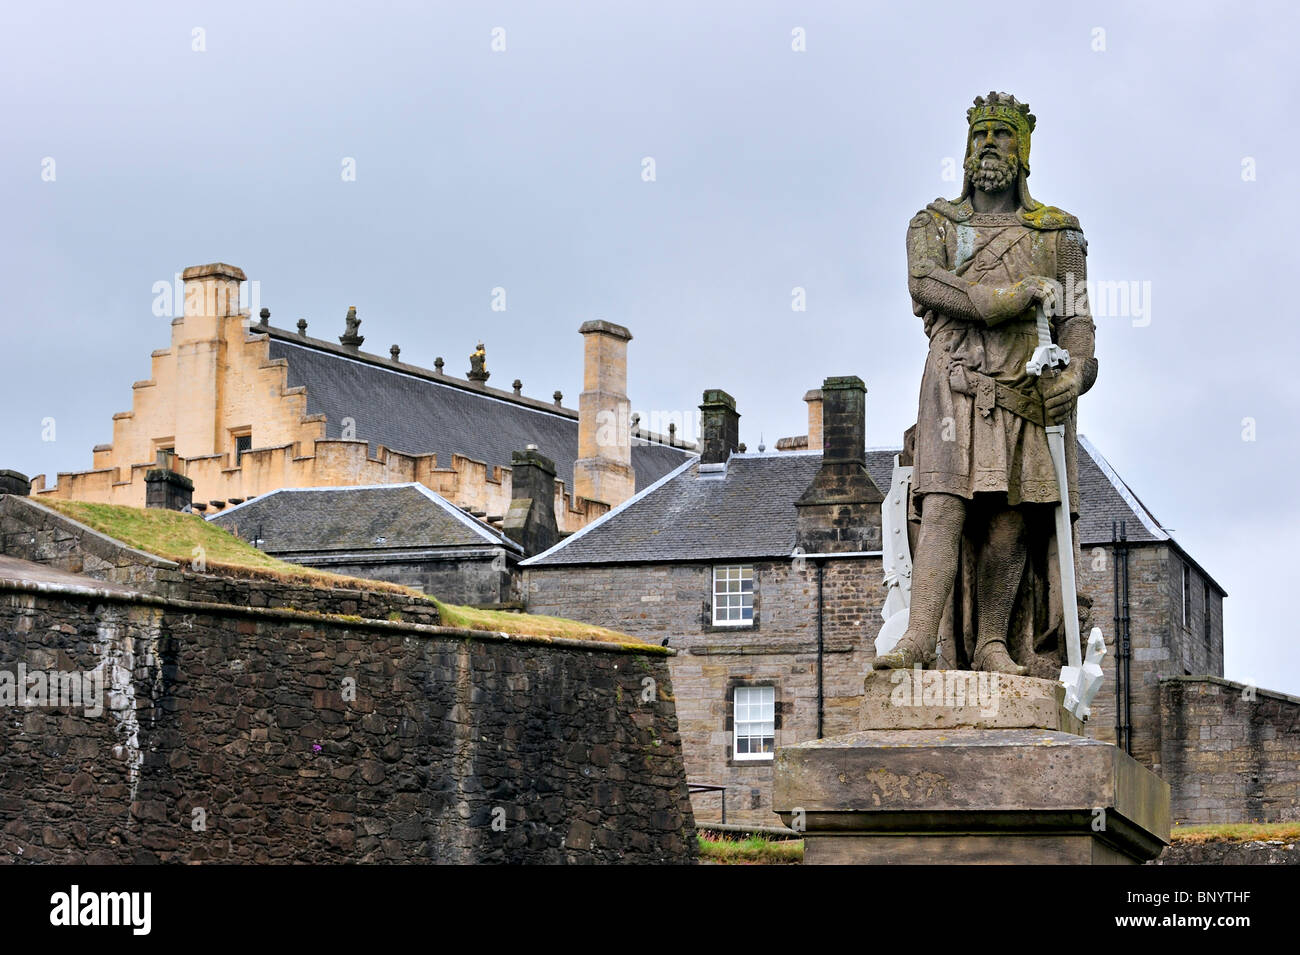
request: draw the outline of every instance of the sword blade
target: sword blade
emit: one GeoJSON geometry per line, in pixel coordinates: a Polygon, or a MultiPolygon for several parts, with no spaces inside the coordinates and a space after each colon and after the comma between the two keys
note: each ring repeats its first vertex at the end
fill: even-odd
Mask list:
{"type": "Polygon", "coordinates": [[[1069,506],[1069,492],[1065,453],[1065,425],[1053,425],[1046,428],[1049,449],[1056,473],[1060,500],[1055,513],[1055,524],[1060,572],[1068,665],[1072,667],[1082,666],[1073,545],[1069,506]]]}

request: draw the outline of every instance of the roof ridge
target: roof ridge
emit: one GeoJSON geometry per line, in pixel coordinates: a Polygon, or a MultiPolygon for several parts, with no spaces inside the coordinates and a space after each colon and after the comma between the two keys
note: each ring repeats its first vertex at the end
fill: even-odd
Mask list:
{"type": "Polygon", "coordinates": [[[250,496],[238,504],[215,511],[210,515],[205,514],[201,515],[205,520],[210,521],[216,516],[229,514],[279,493],[290,492],[356,490],[373,490],[408,487],[419,482],[405,482],[403,483],[394,483],[359,485],[321,486],[287,487],[275,488],[264,493],[250,496]]]}
{"type": "Polygon", "coordinates": [[[400,482],[396,483],[332,486],[315,486],[279,488],[251,498],[237,505],[204,516],[204,520],[211,522],[220,517],[224,517],[251,505],[265,502],[280,494],[312,492],[329,493],[363,491],[389,491],[412,489],[453,517],[459,522],[474,532],[477,537],[495,546],[507,546],[522,553],[522,546],[496,527],[473,516],[420,482],[400,482]]]}
{"type": "Polygon", "coordinates": [[[578,412],[566,408],[542,406],[541,400],[511,395],[496,389],[480,388],[454,376],[441,375],[418,366],[407,366],[414,371],[392,367],[392,362],[372,353],[359,353],[364,359],[335,350],[329,343],[316,340],[295,340],[296,336],[284,332],[278,340],[285,345],[326,354],[330,357],[381,370],[393,374],[467,394],[475,395],[515,407],[532,411],[569,421],[576,421],[578,412]],[[327,346],[320,349],[317,344],[327,346]]]}
{"type": "Polygon", "coordinates": [[[503,542],[523,553],[523,548],[520,544],[486,522],[478,519],[419,482],[413,482],[413,484],[404,486],[413,486],[426,497],[452,514],[484,538],[499,544],[503,542]]]}
{"type": "Polygon", "coordinates": [[[622,503],[546,550],[521,562],[521,566],[530,566],[582,537],[588,532],[602,525],[615,516],[660,488],[692,465],[697,463],[697,459],[692,456],[680,465],[622,503]]]}
{"type": "Polygon", "coordinates": [[[1077,434],[1077,440],[1113,487],[1150,533],[1158,540],[1172,540],[1171,535],[1166,532],[1150,511],[1137,497],[1109,463],[1083,434],[1077,434]]]}

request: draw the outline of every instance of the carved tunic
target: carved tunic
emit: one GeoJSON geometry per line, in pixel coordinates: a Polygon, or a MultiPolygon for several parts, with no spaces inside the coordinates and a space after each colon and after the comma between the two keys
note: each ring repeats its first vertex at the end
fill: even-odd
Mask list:
{"type": "MultiPolygon", "coordinates": [[[[1034,304],[1019,313],[1006,290],[1031,274],[1057,279],[1068,293],[1052,320],[1053,339],[1070,352],[1071,364],[1082,363],[1084,392],[1095,380],[1094,329],[1084,295],[1086,245],[1076,219],[1050,206],[1011,214],[975,214],[968,199],[956,205],[939,199],[912,218],[908,233],[909,290],[930,342],[920,393],[913,476],[914,496],[940,491],[971,499],[979,492],[1004,492],[1009,505],[1058,502],[1057,481],[1047,445],[1041,385],[1025,368],[1037,344],[1034,304]]],[[[1077,449],[1073,411],[1066,422],[1066,447],[1072,511],[1077,514],[1077,449]]]]}

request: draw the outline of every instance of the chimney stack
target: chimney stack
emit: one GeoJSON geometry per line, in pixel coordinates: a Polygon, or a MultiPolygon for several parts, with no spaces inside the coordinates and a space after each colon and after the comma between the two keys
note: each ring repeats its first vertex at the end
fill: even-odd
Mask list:
{"type": "Polygon", "coordinates": [[[574,466],[574,493],[584,498],[615,506],[630,498],[635,491],[635,475],[631,464],[630,403],[626,393],[627,373],[626,362],[627,344],[633,336],[625,327],[601,320],[587,321],[578,329],[584,337],[584,388],[579,398],[579,457],[574,466]]]}
{"type": "Polygon", "coordinates": [[[503,525],[504,533],[523,547],[527,555],[532,556],[552,547],[560,538],[554,509],[556,472],[554,462],[541,454],[534,445],[529,445],[525,450],[512,452],[512,500],[503,525]]]}
{"type": "Polygon", "coordinates": [[[807,392],[803,399],[807,404],[808,421],[807,450],[823,450],[823,393],[819,388],[807,392]]]}
{"type": "Polygon", "coordinates": [[[184,318],[173,321],[171,346],[174,356],[176,381],[183,383],[185,400],[176,402],[170,410],[171,426],[162,425],[160,431],[175,435],[177,452],[186,458],[225,453],[229,450],[228,424],[221,417],[221,391],[229,373],[227,351],[228,343],[242,342],[246,333],[239,305],[239,287],[246,277],[242,269],[223,263],[187,267],[182,274],[185,285],[184,318]]]}
{"type": "Polygon", "coordinates": [[[187,319],[193,317],[221,317],[238,315],[240,283],[247,279],[242,269],[223,263],[213,263],[206,265],[187,267],[181,275],[185,285],[184,315],[187,319]]]}
{"type": "Polygon", "coordinates": [[[703,403],[699,406],[702,414],[700,464],[724,464],[739,446],[738,425],[739,417],[733,397],[720,389],[708,389],[703,394],[703,403]]]}
{"type": "Polygon", "coordinates": [[[0,470],[0,495],[11,494],[17,496],[29,496],[31,487],[31,483],[25,474],[9,469],[0,470]]]}
{"type": "Polygon", "coordinates": [[[865,468],[865,383],[855,376],[825,378],[821,392],[821,407],[823,446],[822,464],[809,487],[797,502],[797,545],[806,553],[820,553],[878,551],[881,547],[881,507],[884,497],[865,468]]]}
{"type": "Polygon", "coordinates": [[[146,508],[153,508],[183,511],[192,506],[193,484],[190,479],[172,470],[174,455],[169,452],[160,450],[157,455],[158,467],[148,470],[145,475],[146,493],[146,508]]]}

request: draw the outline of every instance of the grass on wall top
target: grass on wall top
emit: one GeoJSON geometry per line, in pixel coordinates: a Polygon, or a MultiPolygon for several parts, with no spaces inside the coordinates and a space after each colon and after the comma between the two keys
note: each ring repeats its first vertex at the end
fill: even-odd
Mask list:
{"type": "Polygon", "coordinates": [[[321,587],[396,593],[435,602],[444,626],[540,637],[557,637],[615,643],[646,652],[663,652],[661,648],[613,630],[561,618],[476,608],[448,604],[404,586],[388,582],[345,576],[282,561],[261,551],[199,515],[161,509],[144,509],[120,505],[62,500],[42,500],[38,503],[135,549],[185,565],[203,566],[206,571],[241,577],[254,577],[321,587]]]}

